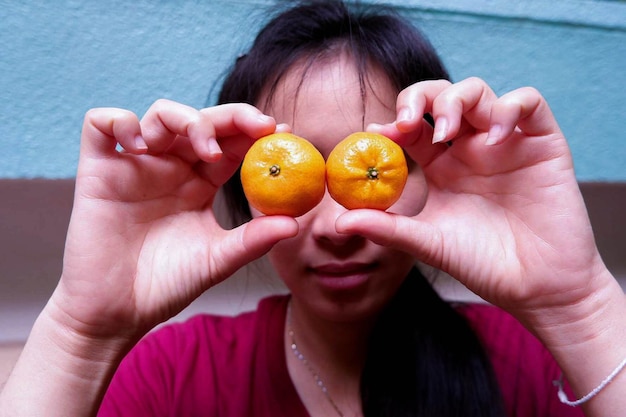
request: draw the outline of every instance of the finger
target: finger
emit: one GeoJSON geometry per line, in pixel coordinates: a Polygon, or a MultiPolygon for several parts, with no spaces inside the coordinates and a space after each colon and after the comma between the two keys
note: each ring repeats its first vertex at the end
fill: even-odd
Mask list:
{"type": "Polygon", "coordinates": [[[238,269],[262,256],[268,252],[278,241],[295,236],[298,232],[298,223],[292,218],[285,216],[261,216],[233,229],[227,233],[227,237],[222,247],[224,249],[214,255],[214,260],[217,265],[224,265],[224,270],[222,279],[233,274],[238,269]]]}
{"type": "Polygon", "coordinates": [[[216,133],[211,120],[200,111],[186,105],[165,99],[159,99],[148,110],[141,121],[143,137],[147,144],[149,153],[159,155],[170,149],[186,149],[180,145],[172,148],[176,139],[180,137],[188,138],[192,148],[200,159],[209,160],[217,160],[221,155],[221,151],[215,139],[216,133]]]}
{"type": "Polygon", "coordinates": [[[431,141],[433,133],[432,125],[424,117],[431,112],[433,102],[437,96],[452,84],[447,80],[427,80],[411,85],[399,93],[396,103],[396,119],[393,123],[385,124],[370,124],[366,130],[380,133],[389,137],[405,148],[409,156],[421,166],[426,167],[447,148],[441,145],[432,146],[431,141]]]}
{"type": "Polygon", "coordinates": [[[116,147],[118,143],[123,147],[125,151],[135,154],[141,154],[146,152],[147,147],[141,135],[141,130],[138,118],[135,114],[127,110],[112,108],[96,108],[90,110],[85,114],[81,138],[81,154],[89,158],[105,156],[109,157],[117,153],[116,147]]]}
{"type": "Polygon", "coordinates": [[[541,136],[556,133],[560,133],[560,129],[548,104],[541,94],[535,89],[531,87],[524,87],[505,94],[498,99],[492,106],[490,118],[490,127],[488,136],[486,140],[486,144],[493,145],[501,143],[511,136],[517,126],[526,134],[530,136],[541,136]]]}
{"type": "Polygon", "coordinates": [[[397,115],[395,123],[398,131],[405,133],[411,132],[417,130],[424,122],[424,115],[432,110],[432,104],[436,97],[444,90],[449,87],[451,83],[446,80],[429,80],[416,83],[404,89],[398,96],[396,103],[396,109],[397,115]]]}
{"type": "Polygon", "coordinates": [[[230,103],[202,109],[200,112],[208,116],[214,124],[218,136],[231,136],[242,133],[256,138],[262,135],[266,135],[274,132],[276,128],[276,121],[270,116],[266,115],[254,106],[242,103],[230,103]]]}
{"type": "MultiPolygon", "coordinates": [[[[175,155],[192,165],[200,160],[207,162],[216,162],[222,158],[224,152],[239,155],[246,151],[256,138],[273,132],[274,125],[278,129],[289,129],[285,126],[276,126],[274,119],[265,115],[254,107],[246,104],[228,104],[200,110],[201,116],[201,123],[207,123],[206,131],[214,133],[206,140],[201,133],[187,137],[178,135],[171,146],[167,149],[167,153],[175,155]],[[227,149],[222,149],[223,143],[227,143],[227,149]]],[[[203,128],[198,130],[202,132],[203,128]]]]}
{"type": "Polygon", "coordinates": [[[213,122],[220,137],[219,142],[223,152],[223,157],[219,162],[207,164],[201,163],[196,166],[196,170],[201,177],[207,180],[213,185],[217,187],[222,185],[235,173],[249,148],[257,139],[272,133],[276,130],[285,131],[290,131],[290,127],[286,125],[276,125],[274,119],[264,114],[253,106],[240,104],[229,104],[203,110],[213,122]]]}
{"type": "Polygon", "coordinates": [[[253,137],[270,133],[275,129],[275,121],[270,117],[265,115],[252,106],[245,104],[229,104],[198,110],[188,106],[168,100],[163,99],[154,103],[141,121],[144,138],[148,144],[150,153],[157,154],[165,152],[176,155],[190,162],[194,162],[194,156],[201,160],[212,162],[218,161],[222,156],[223,151],[218,137],[238,134],[242,132],[253,137]]]}
{"type": "Polygon", "coordinates": [[[404,216],[382,211],[360,209],[345,212],[337,219],[335,224],[337,232],[348,234],[357,234],[379,245],[401,250],[411,254],[419,260],[435,267],[441,266],[442,243],[441,234],[431,224],[404,216]]]}
{"type": "Polygon", "coordinates": [[[227,180],[233,176],[241,164],[245,152],[255,140],[243,135],[235,137],[226,138],[227,141],[232,144],[229,151],[224,153],[219,161],[209,163],[201,161],[196,164],[194,168],[199,177],[203,178],[216,188],[218,188],[225,184],[227,180]]]}
{"type": "Polygon", "coordinates": [[[367,131],[379,133],[390,138],[403,147],[409,156],[423,168],[427,168],[435,159],[448,149],[448,145],[441,143],[432,144],[431,140],[433,136],[433,127],[427,123],[421,123],[416,131],[409,133],[403,133],[397,130],[395,123],[382,125],[376,124],[371,124],[367,127],[367,131]]]}
{"type": "Polygon", "coordinates": [[[279,123],[281,124],[277,124],[276,127],[275,131],[277,132],[284,133],[292,133],[292,129],[288,124],[284,123],[279,123]]]}
{"type": "MultiPolygon", "coordinates": [[[[254,141],[263,136],[273,133],[277,128],[275,120],[271,117],[266,115],[253,106],[247,104],[235,103],[230,103],[200,110],[203,114],[210,119],[214,126],[218,137],[221,138],[219,142],[224,152],[234,159],[242,159],[244,154],[254,141]]],[[[281,126],[280,129],[286,129],[286,126],[281,126]]]]}
{"type": "Polygon", "coordinates": [[[482,80],[476,77],[472,77],[454,84],[440,93],[434,100],[432,111],[435,122],[435,128],[433,136],[433,142],[445,142],[457,137],[463,128],[463,123],[467,122],[471,127],[485,132],[489,130],[490,122],[491,108],[497,97],[493,90],[482,80]]]}

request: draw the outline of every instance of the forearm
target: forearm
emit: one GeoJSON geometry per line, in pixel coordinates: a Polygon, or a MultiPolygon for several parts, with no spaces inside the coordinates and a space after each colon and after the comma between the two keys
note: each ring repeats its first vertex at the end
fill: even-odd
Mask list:
{"type": "Polygon", "coordinates": [[[119,341],[102,342],[93,340],[61,327],[51,318],[49,313],[45,308],[34,324],[31,334],[8,380],[0,393],[0,417],[43,416],[91,416],[96,415],[99,405],[113,373],[127,348],[126,344],[119,341]]]}
{"type": "MultiPolygon", "coordinates": [[[[548,347],[560,365],[566,378],[577,395],[569,400],[579,399],[596,389],[606,377],[610,375],[626,357],[626,297],[616,280],[607,271],[603,271],[600,280],[605,283],[600,290],[595,291],[574,305],[555,307],[538,313],[528,325],[548,347]]],[[[602,389],[588,401],[581,405],[587,416],[620,416],[626,406],[626,368],[620,372],[602,389]]]]}

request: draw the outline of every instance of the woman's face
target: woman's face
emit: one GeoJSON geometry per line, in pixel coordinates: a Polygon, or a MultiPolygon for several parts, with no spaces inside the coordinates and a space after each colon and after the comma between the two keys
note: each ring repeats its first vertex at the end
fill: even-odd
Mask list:
{"type": "MultiPolygon", "coordinates": [[[[379,311],[393,295],[414,263],[414,259],[406,253],[377,245],[357,235],[338,234],[335,229],[335,219],[347,210],[334,201],[327,192],[322,201],[311,211],[297,219],[300,227],[298,236],[278,243],[270,252],[269,258],[275,269],[291,292],[295,303],[317,315],[326,319],[348,321],[368,318],[379,311]]],[[[277,123],[288,123],[295,134],[304,137],[314,144],[325,158],[338,142],[353,132],[364,130],[369,123],[385,123],[394,121],[396,93],[381,71],[369,71],[365,104],[362,99],[358,76],[351,60],[344,56],[329,63],[316,63],[302,80],[302,73],[298,68],[289,72],[279,85],[269,105],[261,110],[277,119],[277,123]]],[[[401,198],[388,210],[402,215],[416,215],[424,206],[427,190],[422,171],[412,163],[409,178],[401,198]]],[[[253,216],[260,216],[259,212],[252,209],[253,216]]]]}

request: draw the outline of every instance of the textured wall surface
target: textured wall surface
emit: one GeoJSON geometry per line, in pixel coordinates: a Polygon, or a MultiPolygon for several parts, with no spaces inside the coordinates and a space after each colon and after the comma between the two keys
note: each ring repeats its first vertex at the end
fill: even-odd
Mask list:
{"type": "MultiPolygon", "coordinates": [[[[91,107],[104,106],[124,107],[142,114],[155,99],[165,97],[197,107],[203,107],[211,90],[231,61],[247,44],[275,1],[253,0],[170,1],[138,0],[110,0],[101,2],[72,0],[15,2],[0,0],[0,144],[0,178],[68,178],[74,175],[77,160],[79,135],[84,112],[91,107]]],[[[624,141],[626,66],[626,3],[613,1],[465,0],[431,1],[397,0],[388,2],[398,5],[420,25],[439,49],[453,76],[457,80],[474,75],[485,78],[500,93],[525,85],[537,86],[548,99],[572,145],[578,176],[581,181],[626,181],[626,147],[624,141]]]]}

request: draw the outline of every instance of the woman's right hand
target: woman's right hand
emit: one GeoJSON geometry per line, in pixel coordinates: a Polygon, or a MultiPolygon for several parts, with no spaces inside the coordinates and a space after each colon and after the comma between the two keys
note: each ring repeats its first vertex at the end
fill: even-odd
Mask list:
{"type": "Polygon", "coordinates": [[[217,222],[212,207],[218,188],[235,172],[249,146],[258,138],[276,130],[275,121],[248,104],[230,104],[199,110],[167,100],[159,100],[152,105],[141,121],[130,111],[110,108],[90,109],[84,121],[73,209],[66,241],[62,276],[51,298],[36,321],[24,349],[0,395],[0,416],[62,415],[91,416],[96,414],[102,397],[118,364],[135,342],[154,326],[176,314],[208,288],[225,279],[242,266],[265,253],[278,240],[295,235],[298,227],[294,219],[282,216],[269,216],[256,219],[231,230],[225,230],[217,222]]]}
{"type": "Polygon", "coordinates": [[[83,129],[74,205],[67,238],[62,277],[46,309],[59,324],[80,335],[98,339],[122,338],[131,343],[154,326],[178,313],[208,288],[223,280],[247,263],[262,255],[276,242],[297,232],[297,225],[292,219],[274,216],[257,219],[232,230],[225,230],[217,223],[212,207],[218,189],[236,170],[249,146],[259,137],[274,132],[276,123],[251,105],[230,104],[199,110],[169,100],[159,100],[152,105],[140,122],[133,112],[111,108],[92,109],[86,114],[83,129]]]}

